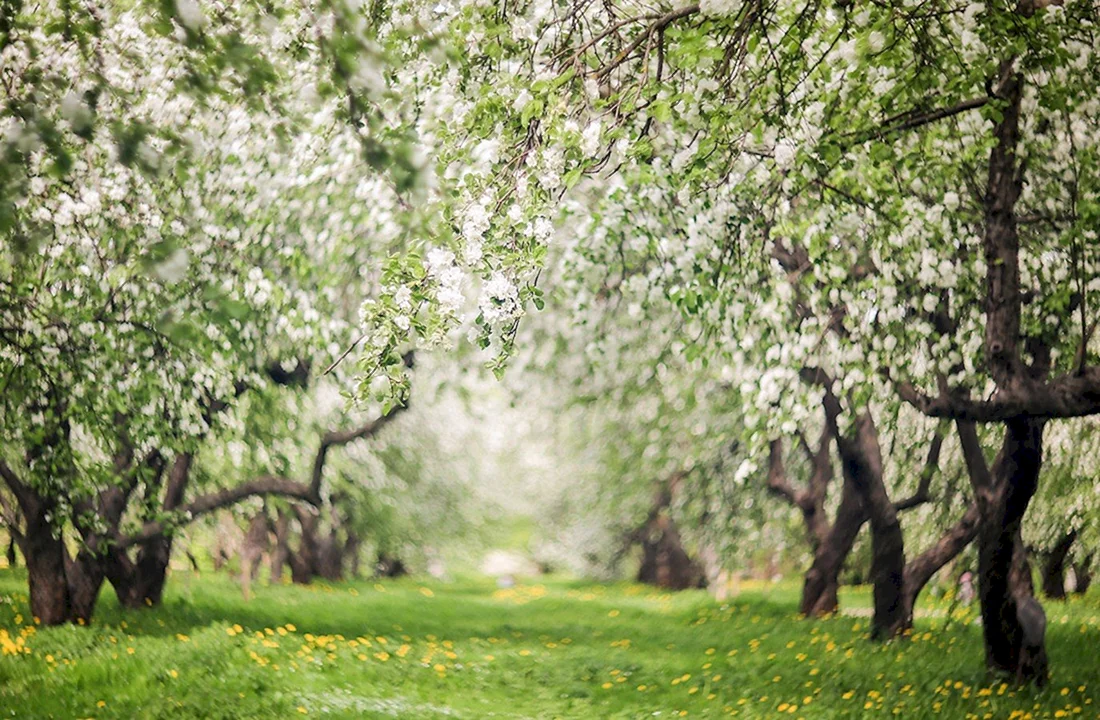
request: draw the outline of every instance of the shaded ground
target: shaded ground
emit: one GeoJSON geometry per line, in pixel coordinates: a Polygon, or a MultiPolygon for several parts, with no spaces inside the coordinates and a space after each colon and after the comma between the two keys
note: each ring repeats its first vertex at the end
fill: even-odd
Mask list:
{"type": "MultiPolygon", "coordinates": [[[[1053,685],[1046,691],[1021,690],[986,680],[980,664],[980,637],[963,612],[944,630],[945,617],[923,617],[913,638],[878,647],[866,640],[864,618],[842,617],[811,623],[795,617],[796,591],[792,586],[750,586],[728,603],[716,603],[701,591],[672,595],[630,585],[597,586],[557,581],[500,590],[488,582],[428,583],[410,580],[328,586],[260,588],[250,604],[225,577],[176,575],[165,608],[123,614],[107,593],[94,626],[38,630],[27,616],[22,576],[3,570],[0,579],[0,718],[273,718],[315,716],[330,718],[494,718],[843,717],[1097,717],[1091,693],[1100,685],[1100,667],[1094,651],[1100,636],[1096,596],[1050,609],[1053,685]]],[[[850,606],[864,605],[867,596],[857,591],[842,599],[850,606]]]]}

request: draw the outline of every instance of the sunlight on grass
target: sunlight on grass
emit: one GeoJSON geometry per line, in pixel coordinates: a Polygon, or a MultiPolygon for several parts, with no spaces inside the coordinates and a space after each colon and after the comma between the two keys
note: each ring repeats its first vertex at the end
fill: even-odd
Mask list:
{"type": "MultiPolygon", "coordinates": [[[[208,575],[176,581],[164,608],[124,613],[106,593],[96,621],[89,627],[37,628],[27,613],[21,575],[0,574],[0,701],[18,717],[150,718],[155,717],[262,718],[319,715],[336,718],[751,717],[860,717],[864,716],[1026,718],[1095,716],[1091,688],[1100,683],[1100,670],[1089,659],[1100,630],[1094,597],[1050,609],[1054,685],[1040,692],[987,681],[978,661],[981,644],[977,629],[963,620],[929,616],[909,638],[881,646],[867,641],[867,619],[839,616],[812,624],[799,619],[793,611],[797,588],[789,584],[748,586],[728,603],[717,603],[701,592],[667,593],[635,585],[588,585],[554,578],[501,590],[486,581],[465,580],[445,585],[414,580],[265,588],[248,604],[228,578],[208,575]]],[[[844,600],[855,601],[865,591],[856,588],[844,600]]]]}

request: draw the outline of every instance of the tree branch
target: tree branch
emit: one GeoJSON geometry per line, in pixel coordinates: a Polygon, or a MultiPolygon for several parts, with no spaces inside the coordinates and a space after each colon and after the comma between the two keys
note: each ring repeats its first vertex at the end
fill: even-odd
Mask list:
{"type": "Polygon", "coordinates": [[[961,518],[945,532],[937,542],[905,565],[903,583],[908,588],[919,588],[924,586],[938,570],[959,554],[977,535],[981,513],[977,501],[973,501],[968,506],[961,518]]]}
{"type": "Polygon", "coordinates": [[[955,422],[964,459],[973,488],[978,495],[992,491],[994,487],[994,481],[989,464],[985,456],[978,437],[975,423],[968,421],[960,420],[955,422]]]}
{"type": "Polygon", "coordinates": [[[1080,417],[1100,413],[1100,368],[1086,368],[1083,372],[1063,375],[1045,382],[1017,375],[1011,387],[1001,388],[988,400],[976,400],[942,392],[935,396],[927,395],[908,382],[894,383],[900,397],[926,416],[983,423],[990,422],[1002,422],[1019,418],[1050,419],[1080,417]]]}
{"type": "Polygon", "coordinates": [[[18,512],[16,508],[12,506],[8,499],[4,494],[0,493],[0,509],[3,515],[2,520],[9,533],[22,550],[25,538],[18,528],[18,512]]]}
{"type": "Polygon", "coordinates": [[[1019,346],[1021,307],[1019,256],[1019,241],[1014,209],[1023,185],[1016,158],[1016,149],[1019,138],[1019,119],[1022,95],[1022,79],[1014,70],[1015,57],[1001,62],[1000,71],[1001,81],[997,89],[1000,98],[1006,101],[1002,118],[993,131],[997,141],[990,152],[985,200],[985,229],[983,244],[986,266],[985,331],[985,354],[991,375],[1000,388],[1011,388],[1019,374],[1020,365],[1019,346]]]}
{"type": "Polygon", "coordinates": [[[25,485],[15,472],[4,460],[0,459],[0,475],[13,493],[21,506],[26,505],[31,499],[31,491],[29,486],[25,485]]]}
{"type": "MultiPolygon", "coordinates": [[[[213,511],[227,507],[250,497],[258,496],[275,495],[299,499],[316,505],[321,501],[307,485],[277,476],[262,476],[238,486],[217,491],[199,497],[179,509],[182,514],[190,520],[213,511]]],[[[170,529],[170,524],[162,521],[146,522],[137,533],[116,539],[117,545],[122,548],[147,542],[161,536],[170,529]]]]}
{"type": "Polygon", "coordinates": [[[346,445],[356,440],[372,437],[376,434],[395,417],[408,408],[408,401],[405,405],[394,406],[385,414],[361,426],[350,430],[336,431],[328,431],[324,433],[315,456],[311,474],[310,487],[314,495],[319,495],[327,453],[330,447],[346,445]]]}
{"type": "Polygon", "coordinates": [[[916,492],[910,497],[895,503],[895,509],[899,511],[906,510],[924,503],[930,500],[930,489],[931,481],[939,467],[939,460],[945,436],[943,428],[938,428],[930,444],[924,467],[923,467],[916,492]]]}
{"type": "Polygon", "coordinates": [[[848,133],[842,137],[849,140],[849,145],[856,145],[874,139],[881,139],[890,135],[914,129],[984,106],[991,99],[987,96],[965,100],[953,106],[941,108],[925,112],[911,111],[893,116],[883,120],[883,127],[873,130],[848,133]]]}
{"type": "Polygon", "coordinates": [[[699,4],[692,4],[669,12],[653,21],[645,31],[639,33],[621,52],[606,65],[595,72],[596,79],[602,79],[629,58],[631,54],[641,46],[643,42],[648,42],[656,32],[663,29],[676,20],[697,13],[699,9],[699,4]]]}
{"type": "Polygon", "coordinates": [[[798,490],[791,485],[783,461],[783,447],[782,440],[777,439],[770,442],[769,457],[769,467],[767,477],[767,488],[774,495],[782,497],[791,504],[805,511],[813,507],[808,508],[808,498],[805,492],[798,490]]]}
{"type": "Polygon", "coordinates": [[[175,510],[182,502],[185,491],[190,478],[190,471],[193,459],[193,453],[185,452],[176,457],[169,472],[168,481],[162,506],[165,511],[175,510]]]}

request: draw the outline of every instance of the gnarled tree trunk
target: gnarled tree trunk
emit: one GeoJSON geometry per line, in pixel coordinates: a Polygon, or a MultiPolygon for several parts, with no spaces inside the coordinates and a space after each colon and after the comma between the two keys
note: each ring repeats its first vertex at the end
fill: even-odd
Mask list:
{"type": "MultiPolygon", "coordinates": [[[[173,539],[169,536],[161,536],[144,544],[138,553],[128,597],[123,604],[132,608],[157,606],[161,603],[166,582],[173,544],[173,539]]],[[[124,601],[120,595],[120,602],[124,601]]]]}
{"type": "Polygon", "coordinates": [[[873,605],[872,636],[878,638],[891,638],[906,628],[908,620],[903,601],[903,578],[905,567],[904,541],[897,512],[884,485],[882,461],[877,432],[870,414],[865,412],[857,419],[852,436],[837,436],[845,479],[861,497],[864,509],[869,517],[872,535],[872,558],[870,576],[873,586],[873,605]]]}
{"type": "Polygon", "coordinates": [[[278,583],[282,581],[284,568],[289,562],[291,552],[289,546],[290,526],[291,518],[286,511],[281,508],[277,510],[274,527],[275,543],[270,559],[270,583],[278,583]]]}
{"type": "Polygon", "coordinates": [[[1005,435],[1001,450],[991,469],[986,464],[973,423],[957,421],[965,458],[981,511],[978,539],[979,593],[987,667],[992,671],[1014,677],[1018,681],[1044,685],[1049,675],[1045,646],[1045,617],[1041,605],[1034,599],[1025,547],[1020,538],[1021,522],[1025,511],[1036,490],[1042,462],[1042,435],[1045,421],[1034,419],[1015,419],[1005,422],[1005,435]]]}
{"type": "Polygon", "coordinates": [[[1070,531],[1063,535],[1048,554],[1042,567],[1042,585],[1043,593],[1048,599],[1064,600],[1066,596],[1065,589],[1065,572],[1067,559],[1077,535],[1076,531],[1070,531]]]}
{"type": "Polygon", "coordinates": [[[638,582],[674,590],[706,587],[706,574],[701,565],[692,558],[685,549],[679,532],[668,512],[682,479],[682,474],[677,474],[657,485],[650,510],[644,522],[626,537],[623,552],[636,543],[642,547],[643,556],[636,578],[638,582]]]}
{"type": "Polygon", "coordinates": [[[348,576],[352,579],[359,579],[361,572],[361,560],[360,553],[362,545],[362,540],[357,534],[349,530],[342,551],[342,563],[347,569],[348,576]]]}
{"type": "Polygon", "coordinates": [[[378,554],[375,570],[377,576],[392,578],[401,577],[407,574],[407,569],[402,560],[383,551],[378,554]]]}
{"type": "Polygon", "coordinates": [[[1092,559],[1091,553],[1083,559],[1073,564],[1073,566],[1076,582],[1073,592],[1076,594],[1082,595],[1086,593],[1091,585],[1093,577],[1092,567],[1091,563],[1092,559]]]}
{"type": "Polygon", "coordinates": [[[26,528],[23,550],[28,573],[30,610],[33,616],[37,618],[45,625],[57,625],[74,619],[70,597],[65,564],[66,553],[62,539],[54,535],[54,530],[45,516],[45,511],[26,511],[25,507],[26,528]]]}
{"type": "Polygon", "coordinates": [[[805,574],[799,612],[808,617],[817,617],[836,612],[838,605],[839,575],[861,529],[866,520],[862,502],[851,483],[845,480],[843,484],[841,500],[832,525],[815,550],[813,562],[805,574]]]}
{"type": "Polygon", "coordinates": [[[30,607],[32,615],[44,625],[57,625],[67,622],[86,621],[91,618],[103,580],[103,575],[95,559],[85,552],[79,553],[76,558],[70,557],[62,538],[56,534],[48,516],[57,511],[55,507],[41,499],[28,497],[22,507],[25,524],[21,548],[27,568],[30,592],[30,607]]]}
{"type": "Polygon", "coordinates": [[[640,541],[643,551],[643,559],[637,575],[637,581],[643,583],[674,590],[706,587],[706,575],[699,564],[694,561],[685,550],[679,533],[673,520],[662,512],[648,522],[640,541]]]}

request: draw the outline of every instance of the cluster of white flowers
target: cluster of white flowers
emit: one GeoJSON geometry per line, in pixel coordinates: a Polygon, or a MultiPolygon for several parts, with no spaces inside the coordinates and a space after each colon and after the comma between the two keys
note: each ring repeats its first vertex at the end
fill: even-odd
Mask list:
{"type": "MultiPolygon", "coordinates": [[[[565,170],[565,158],[561,147],[552,146],[543,149],[540,153],[540,158],[538,162],[537,177],[539,184],[547,191],[554,191],[561,187],[563,174],[565,170]]],[[[536,162],[535,157],[530,155],[532,163],[536,162]]]]}
{"type": "Polygon", "coordinates": [[[483,255],[483,245],[485,234],[490,228],[491,219],[490,214],[486,206],[487,200],[483,199],[468,206],[465,212],[461,232],[462,237],[465,243],[463,258],[467,265],[472,266],[480,262],[483,255]]]}
{"type": "Polygon", "coordinates": [[[707,16],[716,18],[731,17],[739,13],[743,3],[739,0],[701,0],[699,4],[699,9],[702,14],[707,16]]]}
{"type": "Polygon", "coordinates": [[[581,136],[581,152],[587,157],[594,158],[601,148],[602,144],[601,134],[602,130],[600,121],[597,119],[589,123],[584,130],[581,136]]]}
{"type": "Polygon", "coordinates": [[[790,166],[795,158],[797,150],[794,144],[789,141],[780,141],[775,144],[773,154],[777,165],[781,168],[786,168],[790,166]]]}
{"type": "Polygon", "coordinates": [[[454,253],[446,249],[435,248],[427,254],[427,264],[429,273],[436,283],[435,293],[440,309],[443,314],[457,317],[465,303],[465,296],[463,290],[465,276],[462,269],[458,267],[454,253]]]}
{"type": "Polygon", "coordinates": [[[517,286],[501,272],[497,271],[490,278],[484,282],[479,300],[479,309],[485,321],[491,325],[496,325],[513,320],[522,314],[522,308],[519,301],[519,292],[517,286]]]}

